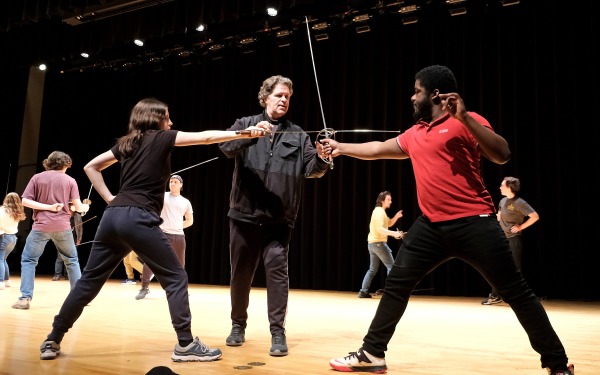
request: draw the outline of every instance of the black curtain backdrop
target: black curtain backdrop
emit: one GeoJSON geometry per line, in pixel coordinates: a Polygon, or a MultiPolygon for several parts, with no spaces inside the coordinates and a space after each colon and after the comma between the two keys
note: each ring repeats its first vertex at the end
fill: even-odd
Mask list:
{"type": "MultiPolygon", "coordinates": [[[[371,32],[357,34],[352,26],[329,31],[329,39],[319,42],[311,40],[326,125],[336,130],[366,129],[400,131],[412,126],[412,97],[415,71],[430,64],[445,64],[453,70],[468,109],[482,114],[510,144],[513,159],[501,167],[482,158],[482,173],[496,204],[500,201],[499,184],[505,175],[520,177],[523,196],[540,214],[540,221],[524,232],[523,274],[539,297],[569,299],[600,299],[600,277],[597,268],[597,186],[595,179],[600,158],[594,148],[600,132],[593,111],[599,79],[593,56],[599,50],[595,1],[570,2],[568,7],[555,2],[523,1],[518,5],[493,12],[451,17],[447,14],[422,19],[416,24],[404,26],[397,15],[383,14],[371,20],[371,32]]],[[[168,103],[175,129],[186,131],[225,129],[239,117],[262,112],[256,97],[262,80],[276,73],[290,77],[295,85],[288,118],[314,132],[324,127],[306,31],[301,29],[293,37],[291,46],[279,49],[272,41],[258,44],[248,55],[235,48],[226,50],[220,60],[205,58],[191,65],[166,64],[160,72],[144,65],[130,70],[94,70],[64,74],[52,71],[46,72],[38,171],[42,170],[41,161],[54,149],[68,152],[75,162],[68,173],[78,181],[81,196],[86,198],[91,186],[82,168],[94,156],[109,149],[126,131],[130,108],[143,97],[155,97],[168,103]]],[[[302,205],[289,251],[290,288],[326,290],[357,291],[370,263],[366,243],[370,216],[378,192],[389,189],[394,197],[389,216],[402,208],[404,216],[396,226],[405,231],[420,213],[410,161],[363,161],[341,156],[335,159],[335,166],[323,178],[306,181],[302,205]]],[[[215,157],[219,159],[180,173],[184,180],[183,195],[193,203],[195,222],[186,232],[187,246],[186,267],[191,283],[225,285],[229,284],[228,225],[227,213],[233,161],[225,158],[216,145],[176,148],[171,159],[173,172],[215,157]]],[[[3,143],[3,169],[12,165],[12,174],[0,177],[9,192],[14,189],[27,81],[27,72],[4,72],[6,85],[2,90],[3,143]]],[[[475,270],[461,261],[452,260],[431,273],[419,284],[415,293],[454,296],[486,296],[491,288],[475,270]]],[[[106,203],[92,190],[92,208],[84,219],[99,216],[84,225],[84,241],[91,241],[106,203]]],[[[344,142],[383,141],[394,134],[374,133],[337,133],[336,140],[344,142]]],[[[52,274],[56,251],[49,244],[37,272],[52,274]]],[[[118,189],[119,166],[109,167],[103,175],[114,193],[118,189]]],[[[371,288],[382,288],[385,274],[383,265],[371,288]]],[[[87,261],[90,245],[79,247],[82,264],[87,261]]],[[[253,285],[264,286],[264,272],[259,268],[253,285]]],[[[18,255],[9,258],[14,274],[19,270],[18,255]]],[[[388,242],[396,255],[400,242],[391,238],[388,242]]],[[[112,277],[125,277],[122,265],[112,277]]]]}

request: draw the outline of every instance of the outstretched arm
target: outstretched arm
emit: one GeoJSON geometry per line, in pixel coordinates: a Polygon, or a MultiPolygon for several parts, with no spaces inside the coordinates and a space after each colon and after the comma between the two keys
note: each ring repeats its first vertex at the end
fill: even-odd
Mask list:
{"type": "Polygon", "coordinates": [[[175,146],[205,145],[223,142],[241,138],[256,138],[265,136],[270,130],[270,126],[258,124],[259,125],[246,128],[242,131],[233,131],[211,130],[196,132],[187,132],[179,131],[176,137],[175,146]]]}
{"type": "Polygon", "coordinates": [[[405,159],[409,157],[399,146],[395,137],[382,142],[377,141],[364,143],[341,143],[329,138],[325,138],[320,140],[322,144],[326,144],[331,147],[331,155],[334,157],[344,155],[364,160],[389,159],[405,159]]]}

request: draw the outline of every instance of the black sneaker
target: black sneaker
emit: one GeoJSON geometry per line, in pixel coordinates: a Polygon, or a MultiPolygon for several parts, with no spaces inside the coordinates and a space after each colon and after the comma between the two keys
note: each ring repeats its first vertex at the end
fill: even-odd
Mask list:
{"type": "Polygon", "coordinates": [[[245,329],[241,326],[237,324],[233,324],[232,327],[230,335],[226,338],[226,345],[229,346],[241,346],[245,341],[245,329]]]}
{"type": "Polygon", "coordinates": [[[288,356],[288,349],[285,334],[281,333],[276,333],[272,335],[272,345],[269,354],[272,356],[288,356]]]}
{"type": "Polygon", "coordinates": [[[60,345],[53,341],[44,341],[40,347],[41,354],[40,355],[40,359],[44,360],[48,360],[55,359],[60,353],[60,345]]]}
{"type": "Polygon", "coordinates": [[[52,281],[59,281],[61,278],[61,274],[54,274],[53,279],[52,277],[52,281]]]}
{"type": "Polygon", "coordinates": [[[490,295],[480,303],[483,305],[490,305],[497,304],[502,302],[502,300],[499,296],[490,294],[490,295]]]}
{"type": "Polygon", "coordinates": [[[359,291],[358,296],[358,298],[372,298],[371,294],[367,293],[368,292],[359,291]]]}
{"type": "Polygon", "coordinates": [[[566,369],[558,369],[552,370],[548,368],[547,369],[549,375],[573,375],[575,374],[574,370],[574,366],[573,364],[569,364],[566,369]]]}
{"type": "Polygon", "coordinates": [[[144,299],[146,295],[150,293],[149,290],[149,288],[141,288],[138,294],[135,298],[137,300],[144,299]]]}
{"type": "Polygon", "coordinates": [[[185,347],[181,347],[178,343],[175,347],[171,359],[175,362],[197,362],[214,361],[218,359],[223,355],[220,349],[211,349],[200,341],[198,337],[195,337],[192,343],[185,347]]]}
{"type": "Polygon", "coordinates": [[[379,296],[384,294],[385,290],[383,289],[378,289],[375,293],[375,295],[379,296]]]}
{"type": "Polygon", "coordinates": [[[338,371],[345,372],[367,372],[379,374],[386,373],[387,367],[384,358],[379,358],[372,355],[360,347],[357,352],[350,352],[349,355],[341,358],[331,359],[329,363],[332,368],[338,371]]]}

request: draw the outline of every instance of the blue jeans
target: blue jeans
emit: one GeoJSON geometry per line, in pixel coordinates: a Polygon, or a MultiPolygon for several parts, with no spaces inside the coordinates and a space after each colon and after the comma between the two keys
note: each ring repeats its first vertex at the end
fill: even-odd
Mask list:
{"type": "Polygon", "coordinates": [[[2,234],[0,237],[0,282],[10,279],[9,273],[9,269],[8,264],[6,260],[8,256],[14,248],[16,244],[17,239],[16,235],[12,234],[2,234]]]}
{"type": "Polygon", "coordinates": [[[392,251],[389,247],[386,242],[375,242],[373,243],[368,243],[368,248],[370,256],[370,266],[368,270],[363,279],[361,291],[365,293],[368,293],[369,288],[373,279],[377,273],[381,262],[383,262],[387,269],[387,274],[391,270],[394,260],[392,255],[392,251]]]}
{"type": "Polygon", "coordinates": [[[44,232],[32,230],[27,237],[26,242],[21,258],[21,283],[20,290],[22,295],[20,299],[32,298],[34,287],[35,269],[48,241],[52,240],[58,251],[62,256],[66,266],[71,288],[72,289],[81,276],[81,271],[77,251],[71,229],[60,232],[44,232]]]}
{"type": "Polygon", "coordinates": [[[57,257],[55,261],[55,269],[54,274],[57,275],[63,275],[64,270],[65,272],[64,262],[60,254],[61,253],[57,251],[57,257]]]}
{"type": "MultiPolygon", "coordinates": [[[[374,356],[384,357],[387,346],[395,331],[397,325],[404,313],[412,291],[421,280],[440,265],[454,258],[460,259],[475,268],[498,292],[500,296],[512,309],[528,336],[531,346],[541,357],[541,367],[555,368],[560,365],[566,365],[568,360],[563,345],[555,332],[543,307],[523,278],[515,263],[506,238],[494,214],[484,217],[475,216],[443,222],[433,223],[423,216],[417,218],[405,236],[393,266],[386,279],[385,290],[363,343],[363,348],[374,356]]],[[[444,318],[440,310],[439,317],[444,318]]]]}

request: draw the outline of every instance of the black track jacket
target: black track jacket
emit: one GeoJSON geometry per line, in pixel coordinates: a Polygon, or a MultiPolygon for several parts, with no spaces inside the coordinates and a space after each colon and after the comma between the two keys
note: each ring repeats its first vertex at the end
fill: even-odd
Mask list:
{"type": "Polygon", "coordinates": [[[229,158],[235,158],[235,165],[230,196],[230,207],[228,217],[237,220],[259,224],[264,223],[279,223],[286,222],[290,227],[294,226],[301,200],[305,178],[321,178],[326,172],[329,166],[317,154],[317,150],[312,144],[309,135],[299,126],[283,118],[277,122],[270,120],[264,112],[261,114],[237,119],[232,127],[226,129],[235,131],[245,129],[262,121],[268,121],[278,126],[274,135],[258,138],[234,140],[218,144],[221,151],[229,158]]]}

